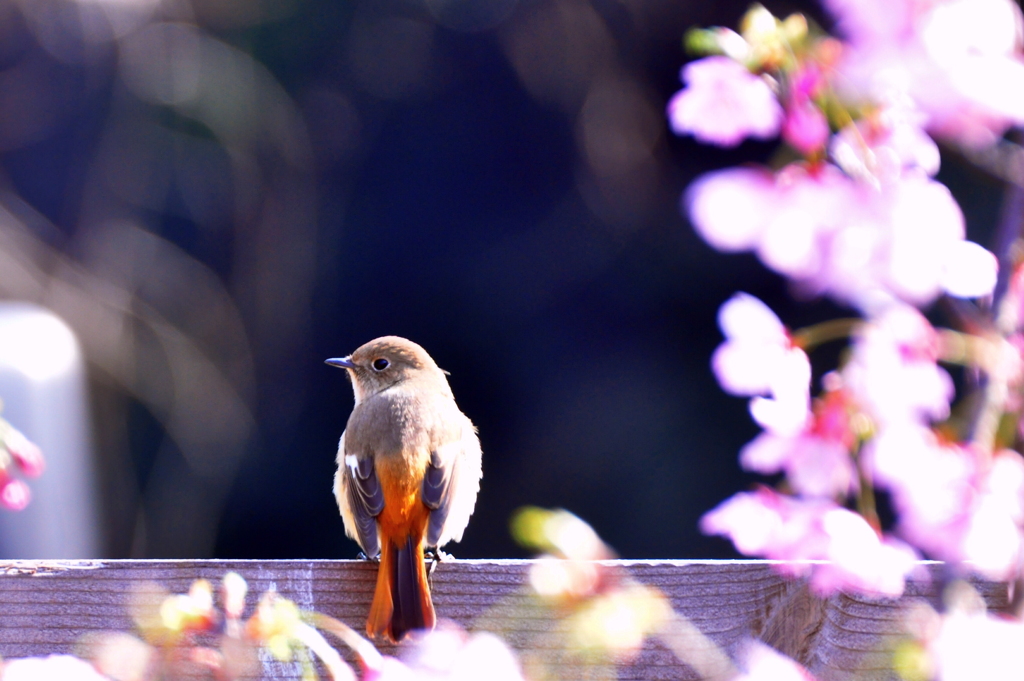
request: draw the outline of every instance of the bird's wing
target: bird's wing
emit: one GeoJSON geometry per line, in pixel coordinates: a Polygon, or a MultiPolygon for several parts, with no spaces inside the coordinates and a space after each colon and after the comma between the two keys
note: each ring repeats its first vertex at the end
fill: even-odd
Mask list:
{"type": "Polygon", "coordinates": [[[380,553],[375,517],[382,511],[384,504],[384,496],[374,468],[373,460],[369,457],[358,457],[345,451],[345,434],[340,440],[337,458],[338,468],[335,478],[335,494],[343,519],[347,535],[357,541],[366,555],[372,559],[380,553]]]}
{"type": "Polygon", "coordinates": [[[425,505],[431,510],[426,539],[426,545],[437,548],[451,540],[460,541],[474,508],[481,478],[481,448],[474,428],[467,418],[463,417],[464,421],[459,437],[432,451],[430,462],[426,470],[422,487],[422,498],[425,505]]]}

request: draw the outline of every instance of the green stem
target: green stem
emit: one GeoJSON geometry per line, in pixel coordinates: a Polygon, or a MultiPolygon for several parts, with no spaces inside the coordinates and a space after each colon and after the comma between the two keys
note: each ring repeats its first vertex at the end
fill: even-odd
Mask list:
{"type": "Polygon", "coordinates": [[[839,318],[818,323],[795,331],[791,336],[793,344],[807,351],[828,342],[836,340],[846,339],[853,335],[864,322],[861,318],[839,318]]]}
{"type": "Polygon", "coordinates": [[[863,469],[860,455],[862,450],[858,445],[852,453],[859,479],[859,484],[856,499],[856,505],[858,513],[878,532],[882,531],[880,519],[878,515],[875,494],[870,478],[863,469]]]}

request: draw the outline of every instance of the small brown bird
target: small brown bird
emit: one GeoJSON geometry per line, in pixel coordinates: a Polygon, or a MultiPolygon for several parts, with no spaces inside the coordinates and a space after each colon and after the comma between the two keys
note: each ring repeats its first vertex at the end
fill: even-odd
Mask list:
{"type": "Polygon", "coordinates": [[[473,511],[482,474],[481,449],[474,425],[457,407],[445,374],[421,346],[398,336],[385,336],[366,343],[348,357],[325,360],[330,365],[345,368],[354,388],[355,405],[339,443],[334,489],[347,535],[357,541],[367,557],[380,559],[375,591],[366,626],[367,635],[400,641],[409,631],[434,628],[435,618],[424,562],[425,548],[436,549],[451,540],[460,541],[473,511]]]}

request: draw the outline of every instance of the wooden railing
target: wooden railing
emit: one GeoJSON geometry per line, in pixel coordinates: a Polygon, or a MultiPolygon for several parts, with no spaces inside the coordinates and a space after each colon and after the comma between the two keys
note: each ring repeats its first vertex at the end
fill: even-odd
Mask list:
{"type": "MultiPolygon", "coordinates": [[[[360,561],[294,560],[274,561],[186,560],[110,561],[0,561],[0,655],[9,658],[71,652],[79,638],[90,632],[134,629],[125,601],[136,585],[154,581],[174,593],[185,593],[194,579],[204,577],[216,583],[228,570],[240,573],[249,582],[249,609],[266,589],[273,588],[303,608],[332,615],[361,632],[373,590],[376,566],[360,561]]],[[[660,589],[670,600],[673,608],[731,656],[748,636],[760,639],[799,660],[822,681],[889,678],[891,650],[901,633],[901,607],[914,599],[934,599],[940,565],[923,565],[924,576],[912,582],[901,600],[838,595],[823,600],[813,596],[802,582],[783,579],[764,561],[676,561],[614,561],[640,582],[660,589]]],[[[649,641],[638,656],[611,669],[596,669],[566,651],[552,632],[560,625],[548,609],[540,607],[525,583],[530,560],[456,560],[440,563],[430,578],[438,614],[467,628],[501,632],[512,647],[544,662],[559,678],[696,679],[698,674],[657,642],[649,641]]],[[[1007,607],[1006,586],[981,582],[975,584],[993,610],[1007,607]]],[[[264,670],[264,678],[294,678],[299,669],[275,663],[264,670]]],[[[383,653],[394,653],[394,647],[382,645],[383,653]]]]}

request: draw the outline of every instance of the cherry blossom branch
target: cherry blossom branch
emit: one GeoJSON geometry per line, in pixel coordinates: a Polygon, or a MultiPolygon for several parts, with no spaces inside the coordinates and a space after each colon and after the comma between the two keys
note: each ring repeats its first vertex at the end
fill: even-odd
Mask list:
{"type": "MultiPolygon", "coordinates": [[[[1018,170],[1016,182],[1007,187],[996,233],[996,255],[1000,264],[1000,271],[993,294],[991,308],[995,315],[992,324],[999,347],[1006,345],[1006,340],[1020,329],[1021,292],[1019,287],[1010,286],[1021,260],[1022,234],[1024,227],[1024,179],[1024,164],[1018,170]]],[[[981,451],[990,453],[994,450],[1002,416],[1006,411],[1010,393],[1010,373],[1005,364],[997,360],[991,365],[981,378],[982,400],[970,433],[971,441],[980,447],[981,451]]]]}
{"type": "Polygon", "coordinates": [[[848,340],[865,321],[861,318],[841,318],[826,321],[802,328],[792,333],[792,341],[794,345],[805,350],[810,350],[825,343],[838,340],[848,340]]]}
{"type": "Polygon", "coordinates": [[[978,147],[964,146],[958,148],[959,153],[971,163],[998,179],[1012,186],[1024,187],[1024,147],[1014,141],[1008,140],[1000,140],[990,146],[982,146],[978,147]]]}

